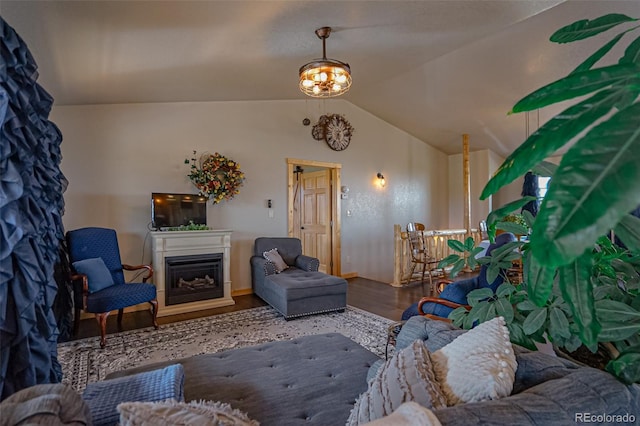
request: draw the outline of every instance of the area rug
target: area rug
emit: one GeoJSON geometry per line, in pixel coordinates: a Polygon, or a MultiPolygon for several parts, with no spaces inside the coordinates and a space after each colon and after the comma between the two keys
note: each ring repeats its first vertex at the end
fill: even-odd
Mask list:
{"type": "Polygon", "coordinates": [[[163,325],[157,330],[151,328],[108,334],[106,347],[100,350],[98,337],[89,338],[58,344],[58,356],[64,375],[63,382],[81,393],[88,383],[103,380],[109,373],[142,365],[167,360],[175,360],[195,355],[255,345],[271,341],[288,340],[302,336],[335,332],[342,334],[379,356],[384,357],[388,327],[393,321],[350,306],[343,312],[320,314],[287,321],[269,305],[240,311],[163,325]]]}

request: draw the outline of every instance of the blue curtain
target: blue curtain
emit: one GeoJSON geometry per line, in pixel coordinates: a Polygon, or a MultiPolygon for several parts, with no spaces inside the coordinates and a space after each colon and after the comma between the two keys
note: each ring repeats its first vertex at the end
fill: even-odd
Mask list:
{"type": "MultiPolygon", "coordinates": [[[[525,175],[523,184],[523,188],[521,194],[523,196],[532,196],[537,197],[538,193],[538,177],[529,171],[525,175]]],[[[521,211],[527,210],[531,213],[533,217],[536,217],[539,209],[539,201],[537,200],[531,201],[524,206],[521,211]]]]}
{"type": "Polygon", "coordinates": [[[47,119],[53,102],[52,97],[37,84],[37,66],[25,43],[7,23],[0,17],[0,172],[0,400],[19,390],[36,384],[61,382],[62,374],[57,358],[57,329],[52,307],[57,290],[53,267],[58,261],[58,250],[64,234],[62,219],[64,204],[63,195],[67,182],[60,169],[62,136],[59,129],[47,119]]]}

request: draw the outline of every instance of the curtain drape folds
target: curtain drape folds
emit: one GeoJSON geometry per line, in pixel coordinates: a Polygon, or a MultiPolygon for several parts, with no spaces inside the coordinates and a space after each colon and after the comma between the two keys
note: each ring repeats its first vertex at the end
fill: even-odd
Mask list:
{"type": "Polygon", "coordinates": [[[48,118],[53,99],[36,81],[38,76],[36,64],[25,43],[7,23],[0,17],[0,289],[0,400],[19,390],[36,384],[61,382],[62,374],[57,358],[57,343],[58,331],[52,307],[58,289],[54,276],[54,266],[58,261],[60,244],[64,234],[62,219],[64,204],[63,195],[68,183],[60,170],[62,137],[58,128],[48,118]]]}

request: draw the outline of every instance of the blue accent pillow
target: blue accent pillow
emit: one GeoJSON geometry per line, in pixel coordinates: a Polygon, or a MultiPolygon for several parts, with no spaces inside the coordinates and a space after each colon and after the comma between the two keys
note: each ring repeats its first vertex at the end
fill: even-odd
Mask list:
{"type": "Polygon", "coordinates": [[[101,258],[91,258],[73,262],[73,266],[77,273],[86,275],[88,280],[89,293],[93,293],[108,287],[114,284],[112,275],[101,258]]]}
{"type": "Polygon", "coordinates": [[[120,416],[117,410],[117,405],[123,402],[147,402],[164,401],[168,399],[174,399],[179,402],[184,402],[183,386],[184,382],[184,372],[182,364],[174,364],[160,369],[88,384],[84,391],[82,397],[89,407],[91,413],[94,426],[107,425],[114,425],[118,423],[120,416]]]}

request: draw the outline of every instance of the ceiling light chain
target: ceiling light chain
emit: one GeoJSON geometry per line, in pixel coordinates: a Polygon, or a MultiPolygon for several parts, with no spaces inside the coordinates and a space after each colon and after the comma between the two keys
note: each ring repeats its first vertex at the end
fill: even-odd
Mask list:
{"type": "Polygon", "coordinates": [[[320,59],[316,59],[302,66],[299,71],[299,84],[300,90],[308,96],[320,98],[340,96],[348,91],[351,85],[351,73],[349,65],[337,60],[326,58],[326,40],[330,35],[331,31],[331,27],[322,27],[315,31],[316,35],[323,41],[323,57],[320,59]]]}

